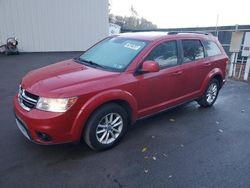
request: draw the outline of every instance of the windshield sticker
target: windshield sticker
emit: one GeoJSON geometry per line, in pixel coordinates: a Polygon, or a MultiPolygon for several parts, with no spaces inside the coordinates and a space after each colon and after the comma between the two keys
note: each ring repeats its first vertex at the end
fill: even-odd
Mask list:
{"type": "Polygon", "coordinates": [[[127,43],[123,46],[126,48],[132,49],[133,50],[137,50],[141,48],[141,46],[135,44],[129,43],[127,43]]]}
{"type": "Polygon", "coordinates": [[[118,64],[114,64],[113,67],[119,69],[123,69],[124,67],[124,65],[118,64]]]}

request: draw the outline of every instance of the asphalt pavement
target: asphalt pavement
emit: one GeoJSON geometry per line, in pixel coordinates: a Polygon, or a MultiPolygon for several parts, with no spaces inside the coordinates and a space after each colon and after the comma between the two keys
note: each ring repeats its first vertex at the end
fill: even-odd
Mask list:
{"type": "Polygon", "coordinates": [[[214,107],[204,109],[199,107],[195,102],[167,111],[146,119],[141,120],[131,127],[121,143],[114,148],[103,152],[95,152],[91,150],[84,144],[72,144],[48,146],[43,146],[31,143],[21,134],[16,125],[12,108],[12,99],[17,91],[20,79],[29,71],[61,60],[79,56],[79,52],[72,53],[39,53],[21,54],[17,56],[7,56],[0,55],[0,188],[8,187],[12,188],[43,187],[64,188],[85,187],[154,187],[217,188],[234,188],[238,187],[249,188],[250,184],[250,83],[228,80],[221,91],[214,107]]]}

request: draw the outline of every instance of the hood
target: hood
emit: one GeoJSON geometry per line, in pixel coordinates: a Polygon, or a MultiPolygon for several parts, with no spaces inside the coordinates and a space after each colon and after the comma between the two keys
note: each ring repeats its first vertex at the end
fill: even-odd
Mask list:
{"type": "Polygon", "coordinates": [[[71,59],[57,63],[38,69],[31,71],[22,79],[21,86],[29,92],[39,96],[52,97],[66,97],[78,95],[81,90],[85,89],[85,90],[81,92],[87,92],[85,87],[88,86],[92,83],[92,89],[94,82],[100,81],[105,84],[105,78],[106,81],[111,79],[115,76],[119,75],[119,73],[106,71],[94,68],[78,63],[71,59]],[[74,89],[78,91],[78,93],[73,93],[74,89]]]}

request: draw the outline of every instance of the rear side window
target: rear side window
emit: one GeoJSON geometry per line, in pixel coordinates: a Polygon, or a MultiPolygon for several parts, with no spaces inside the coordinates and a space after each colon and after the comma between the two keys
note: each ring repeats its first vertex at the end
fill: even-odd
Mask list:
{"type": "Polygon", "coordinates": [[[215,42],[211,41],[203,41],[204,46],[207,52],[208,57],[209,56],[213,56],[221,54],[221,51],[215,42]]]}
{"type": "Polygon", "coordinates": [[[161,68],[168,67],[172,66],[177,65],[178,61],[177,54],[177,45],[176,41],[171,41],[167,42],[164,42],[159,45],[152,50],[146,58],[146,60],[152,60],[157,62],[161,68]]]}
{"type": "Polygon", "coordinates": [[[198,40],[182,40],[183,52],[183,62],[186,63],[192,61],[193,61],[204,58],[205,54],[204,56],[204,50],[202,45],[200,41],[198,40]]]}

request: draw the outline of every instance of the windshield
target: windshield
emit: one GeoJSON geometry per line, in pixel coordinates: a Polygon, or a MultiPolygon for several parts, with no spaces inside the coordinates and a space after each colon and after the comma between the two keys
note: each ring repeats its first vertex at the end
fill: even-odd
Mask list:
{"type": "Polygon", "coordinates": [[[116,37],[112,38],[108,38],[104,40],[88,50],[82,55],[80,56],[79,60],[89,64],[99,68],[105,68],[117,71],[121,71],[125,69],[132,61],[142,50],[147,44],[147,42],[145,41],[130,39],[119,37],[116,37]]]}

